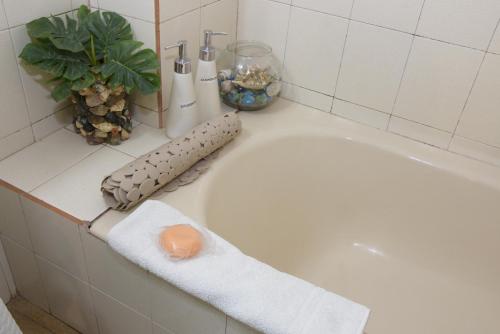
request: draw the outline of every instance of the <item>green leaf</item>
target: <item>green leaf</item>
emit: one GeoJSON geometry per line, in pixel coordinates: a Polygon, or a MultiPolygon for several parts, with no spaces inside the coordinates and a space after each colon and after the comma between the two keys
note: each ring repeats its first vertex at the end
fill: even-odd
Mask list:
{"type": "Polygon", "coordinates": [[[102,12],[96,11],[91,13],[88,17],[87,25],[89,30],[94,36],[93,40],[97,59],[103,59],[108,52],[108,49],[112,46],[121,41],[128,40],[132,40],[133,36],[130,25],[125,18],[114,12],[102,12]]]}
{"type": "Polygon", "coordinates": [[[49,39],[56,48],[73,52],[79,52],[84,50],[85,48],[84,44],[89,40],[90,34],[86,27],[78,24],[76,20],[66,15],[66,23],[59,17],[52,17],[52,21],[48,18],[42,18],[32,21],[27,24],[27,28],[29,36],[35,39],[49,39]]]}
{"type": "Polygon", "coordinates": [[[109,84],[112,88],[123,85],[128,94],[135,89],[139,90],[143,94],[151,94],[158,90],[160,86],[160,81],[158,76],[155,72],[159,66],[155,52],[149,49],[138,51],[142,44],[141,42],[133,41],[121,41],[110,47],[108,57],[108,63],[101,65],[101,73],[104,79],[109,79],[109,84]]]}
{"type": "Polygon", "coordinates": [[[71,87],[71,83],[67,81],[63,81],[63,82],[54,88],[51,94],[51,95],[57,103],[67,98],[72,95],[71,87]]]}
{"type": "Polygon", "coordinates": [[[82,78],[73,82],[71,86],[71,90],[78,91],[85,88],[90,87],[96,80],[94,76],[89,72],[87,72],[82,78]]]}
{"type": "Polygon", "coordinates": [[[81,5],[78,10],[77,14],[78,20],[80,24],[84,23],[87,19],[90,13],[90,9],[85,5],[81,5]]]}
{"type": "Polygon", "coordinates": [[[30,43],[25,46],[20,55],[20,57],[28,63],[32,64],[57,77],[61,76],[72,81],[78,79],[90,70],[88,60],[84,53],[76,54],[68,52],[69,51],[60,50],[50,45],[30,43]]]}

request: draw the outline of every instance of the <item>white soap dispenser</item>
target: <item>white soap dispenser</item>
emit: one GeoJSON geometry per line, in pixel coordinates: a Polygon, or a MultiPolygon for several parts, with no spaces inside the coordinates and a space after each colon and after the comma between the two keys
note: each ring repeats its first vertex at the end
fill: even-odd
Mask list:
{"type": "Polygon", "coordinates": [[[221,32],[214,32],[211,30],[204,30],[204,45],[200,46],[198,65],[195,83],[195,90],[197,95],[201,122],[207,121],[216,117],[222,114],[220,102],[219,91],[216,68],[215,53],[215,49],[212,45],[212,36],[223,35],[227,35],[227,33],[221,32]]]}
{"type": "Polygon", "coordinates": [[[194,88],[191,70],[191,61],[187,56],[187,41],[181,40],[176,44],[167,47],[164,49],[179,48],[179,57],[175,60],[174,67],[174,76],[171,93],[169,107],[167,111],[166,122],[166,135],[171,138],[175,138],[181,136],[200,123],[197,101],[194,88]]]}

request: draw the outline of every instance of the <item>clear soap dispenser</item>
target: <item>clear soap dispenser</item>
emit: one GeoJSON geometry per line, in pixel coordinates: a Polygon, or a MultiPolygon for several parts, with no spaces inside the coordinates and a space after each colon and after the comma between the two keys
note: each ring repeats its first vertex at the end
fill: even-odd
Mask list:
{"type": "Polygon", "coordinates": [[[221,109],[217,76],[215,56],[215,49],[212,45],[212,36],[227,35],[227,33],[221,32],[214,32],[211,30],[204,30],[204,45],[200,46],[198,65],[195,83],[195,90],[198,98],[200,117],[201,122],[210,120],[222,113],[221,109]]]}
{"type": "Polygon", "coordinates": [[[200,123],[197,101],[194,88],[191,70],[191,61],[187,56],[187,41],[181,39],[177,44],[165,47],[165,49],[179,48],[179,57],[175,60],[174,67],[174,76],[173,80],[169,106],[166,118],[166,135],[171,138],[175,138],[181,136],[200,123]]]}

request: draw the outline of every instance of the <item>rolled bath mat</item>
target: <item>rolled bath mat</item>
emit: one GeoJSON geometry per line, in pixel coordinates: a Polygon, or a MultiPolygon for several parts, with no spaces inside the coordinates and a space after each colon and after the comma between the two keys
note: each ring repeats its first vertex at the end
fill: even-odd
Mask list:
{"type": "Polygon", "coordinates": [[[199,161],[223,146],[234,138],[241,130],[241,122],[235,112],[231,112],[197,126],[184,136],[179,137],[140,157],[136,160],[119,169],[104,179],[101,185],[101,190],[109,206],[118,210],[128,210],[136,205],[189,169],[199,161]]]}

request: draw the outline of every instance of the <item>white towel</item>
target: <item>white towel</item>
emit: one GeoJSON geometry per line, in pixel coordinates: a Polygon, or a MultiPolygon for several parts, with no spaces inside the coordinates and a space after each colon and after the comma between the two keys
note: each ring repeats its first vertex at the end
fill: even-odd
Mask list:
{"type": "Polygon", "coordinates": [[[170,261],[160,246],[158,240],[161,227],[178,224],[189,224],[199,228],[199,225],[175,209],[159,201],[147,200],[138,209],[112,228],[108,235],[108,243],[116,251],[137,264],[177,287],[201,299],[230,316],[264,333],[271,334],[362,334],[370,311],[363,306],[290,275],[279,271],[244,254],[238,249],[212,232],[208,232],[213,239],[215,251],[188,260],[170,261]]]}

